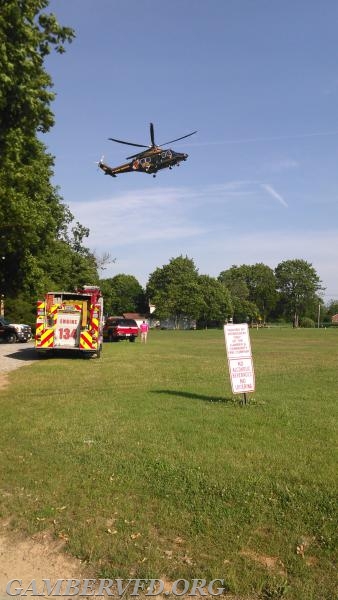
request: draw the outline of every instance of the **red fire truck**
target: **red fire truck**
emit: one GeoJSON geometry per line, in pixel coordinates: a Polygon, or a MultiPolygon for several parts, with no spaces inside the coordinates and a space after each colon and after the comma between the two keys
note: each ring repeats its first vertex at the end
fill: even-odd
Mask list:
{"type": "Polygon", "coordinates": [[[73,292],[48,292],[43,300],[37,301],[37,312],[35,342],[35,347],[39,354],[45,354],[55,351],[73,350],[88,355],[99,357],[102,349],[103,307],[103,299],[100,289],[95,286],[86,285],[73,292]]]}

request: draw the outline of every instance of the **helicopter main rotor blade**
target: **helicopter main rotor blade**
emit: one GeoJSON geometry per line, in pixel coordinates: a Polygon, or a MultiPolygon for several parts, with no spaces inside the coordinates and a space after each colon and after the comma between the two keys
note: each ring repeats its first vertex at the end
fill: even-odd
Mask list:
{"type": "Polygon", "coordinates": [[[149,148],[149,146],[147,145],[142,145],[137,143],[133,143],[117,139],[113,138],[107,138],[110,140],[119,143],[127,145],[135,146],[136,147],[149,148]]]}
{"type": "Polygon", "coordinates": [[[160,144],[160,146],[163,146],[180,140],[186,138],[195,134],[196,132],[197,134],[197,130],[193,132],[183,136],[167,142],[160,144]]]}
{"type": "Polygon", "coordinates": [[[155,146],[156,145],[154,139],[154,128],[153,123],[150,123],[150,135],[152,146],[155,146]]]}

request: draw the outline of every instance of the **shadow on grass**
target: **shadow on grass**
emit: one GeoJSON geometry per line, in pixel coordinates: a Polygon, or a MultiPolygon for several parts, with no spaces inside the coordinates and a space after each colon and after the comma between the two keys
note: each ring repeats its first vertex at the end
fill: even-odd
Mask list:
{"type": "Polygon", "coordinates": [[[229,403],[234,404],[234,398],[229,398],[222,396],[212,396],[201,394],[195,393],[176,390],[164,389],[159,390],[151,390],[152,393],[159,394],[165,394],[170,396],[174,396],[186,398],[194,400],[201,400],[206,402],[217,403],[229,403]]]}

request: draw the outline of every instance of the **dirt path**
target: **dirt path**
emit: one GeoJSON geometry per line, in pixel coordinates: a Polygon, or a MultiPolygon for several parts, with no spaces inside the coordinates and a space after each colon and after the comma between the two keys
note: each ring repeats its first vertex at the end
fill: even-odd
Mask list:
{"type": "Polygon", "coordinates": [[[10,344],[4,343],[0,343],[0,373],[7,372],[15,369],[26,364],[30,364],[38,359],[34,346],[34,342],[31,341],[26,343],[16,343],[10,344]]]}
{"type": "Polygon", "coordinates": [[[13,343],[15,344],[0,343],[0,390],[8,384],[7,374],[11,371],[28,364],[31,364],[38,359],[34,346],[34,342],[29,342],[27,343],[13,343]]]}
{"type": "MultiPolygon", "coordinates": [[[[41,590],[42,579],[50,579],[53,583],[60,579],[83,579],[90,576],[85,570],[81,561],[66,554],[63,549],[63,543],[53,540],[50,534],[44,533],[23,539],[8,531],[8,524],[3,523],[0,528],[0,599],[10,598],[16,587],[27,587],[32,580],[36,580],[38,586],[41,590]],[[22,584],[16,583],[10,587],[10,596],[6,592],[6,588],[11,579],[22,580],[22,584]]],[[[28,591],[27,596],[32,595],[28,591]]]]}

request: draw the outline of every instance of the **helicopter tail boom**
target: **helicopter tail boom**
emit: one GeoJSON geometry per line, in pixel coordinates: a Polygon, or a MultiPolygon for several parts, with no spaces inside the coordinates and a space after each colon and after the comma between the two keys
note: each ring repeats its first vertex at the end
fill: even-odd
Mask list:
{"type": "Polygon", "coordinates": [[[130,163],[126,163],[117,167],[111,167],[101,161],[98,164],[99,168],[107,175],[109,175],[113,177],[115,177],[120,173],[131,172],[132,170],[130,163]]]}

